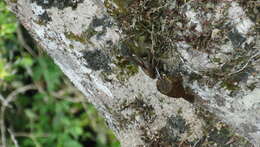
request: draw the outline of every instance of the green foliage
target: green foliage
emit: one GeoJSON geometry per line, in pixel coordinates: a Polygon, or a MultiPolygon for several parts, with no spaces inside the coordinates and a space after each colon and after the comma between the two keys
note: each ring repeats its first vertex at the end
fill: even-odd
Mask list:
{"type": "Polygon", "coordinates": [[[0,4],[0,25],[1,23],[0,32],[0,37],[9,38],[9,39],[13,38],[13,34],[16,30],[17,25],[14,20],[15,20],[15,17],[7,10],[3,1],[1,1],[0,4]]]}
{"type": "Polygon", "coordinates": [[[58,67],[54,64],[52,62],[50,58],[42,57],[40,57],[36,59],[36,63],[37,62],[39,66],[34,67],[33,72],[34,70],[33,79],[35,81],[37,81],[43,79],[45,81],[46,81],[47,86],[47,90],[50,92],[56,90],[61,83],[60,77],[61,79],[62,74],[58,67]]]}
{"type": "MultiPolygon", "coordinates": [[[[6,107],[4,118],[6,130],[5,137],[6,137],[8,146],[15,146],[7,129],[11,130],[20,147],[39,147],[43,146],[54,147],[81,147],[85,146],[102,147],[120,147],[119,143],[115,138],[113,134],[106,126],[103,120],[95,109],[91,104],[87,103],[83,96],[74,88],[59,69],[48,56],[42,55],[34,48],[31,49],[38,55],[34,57],[27,52],[18,41],[16,30],[19,29],[15,18],[6,8],[4,3],[0,0],[0,94],[3,98],[0,102],[0,108],[3,108],[3,101],[15,91],[28,85],[33,85],[36,89],[31,89],[17,95],[9,104],[10,107],[6,107]]],[[[25,41],[29,44],[33,44],[31,39],[25,41]]]]}

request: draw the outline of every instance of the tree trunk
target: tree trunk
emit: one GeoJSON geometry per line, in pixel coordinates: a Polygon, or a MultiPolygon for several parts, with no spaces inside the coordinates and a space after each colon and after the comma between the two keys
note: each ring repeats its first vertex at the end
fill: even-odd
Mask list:
{"type": "Polygon", "coordinates": [[[182,146],[191,145],[196,146],[214,141],[221,145],[230,145],[235,137],[226,134],[216,135],[219,130],[223,131],[223,123],[212,124],[215,116],[220,119],[256,146],[260,146],[260,77],[259,2],[255,1],[222,1],[212,0],[205,2],[201,1],[161,0],[129,0],[125,1],[113,0],[6,0],[11,9],[37,42],[55,61],[63,71],[75,85],[100,112],[123,146],[127,147],[140,146],[182,146]],[[212,113],[205,112],[204,109],[209,111],[212,113]],[[208,127],[214,128],[215,132],[208,127]]]}

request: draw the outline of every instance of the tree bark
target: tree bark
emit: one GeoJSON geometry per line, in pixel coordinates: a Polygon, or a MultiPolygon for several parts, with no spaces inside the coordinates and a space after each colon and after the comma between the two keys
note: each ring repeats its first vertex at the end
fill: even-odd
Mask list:
{"type": "MultiPolygon", "coordinates": [[[[220,1],[212,0],[207,2],[199,1],[159,0],[154,3],[149,0],[130,0],[125,2],[114,0],[66,0],[62,1],[54,0],[6,0],[11,9],[37,42],[54,60],[73,83],[100,112],[123,146],[129,147],[138,146],[178,146],[205,144],[205,140],[210,140],[211,136],[205,132],[209,121],[216,116],[256,146],[260,146],[260,78],[259,3],[255,1],[220,1]],[[209,110],[212,114],[206,113],[204,109],[209,110]]],[[[230,137],[224,135],[223,141],[230,137]]],[[[229,144],[229,139],[222,144],[229,144]]]]}

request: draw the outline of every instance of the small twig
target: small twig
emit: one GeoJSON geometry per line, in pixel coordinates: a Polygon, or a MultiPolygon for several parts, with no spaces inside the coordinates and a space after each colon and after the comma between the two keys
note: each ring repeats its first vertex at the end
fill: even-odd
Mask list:
{"type": "Polygon", "coordinates": [[[180,60],[184,63],[184,67],[185,66],[191,71],[197,74],[202,76],[203,74],[200,72],[194,69],[188,65],[188,62],[187,64],[184,58],[183,60],[183,58],[180,54],[179,52],[179,56],[180,60]]]}
{"type": "Polygon", "coordinates": [[[4,114],[6,106],[4,104],[1,108],[0,122],[1,136],[2,146],[5,147],[6,147],[6,142],[5,129],[4,118],[4,114]]]}
{"type": "Polygon", "coordinates": [[[156,66],[155,69],[157,75],[157,79],[162,79],[162,78],[156,66]]]}
{"type": "Polygon", "coordinates": [[[54,98],[67,101],[72,103],[76,103],[87,102],[87,100],[82,97],[78,98],[74,98],[66,97],[68,98],[64,97],[65,98],[55,95],[56,94],[51,94],[55,97],[54,98]]]}
{"type": "Polygon", "coordinates": [[[2,97],[1,100],[3,99],[4,101],[3,100],[1,110],[0,121],[1,137],[2,142],[2,146],[5,147],[6,147],[6,141],[5,130],[6,132],[5,128],[4,117],[6,108],[9,104],[11,102],[15,100],[16,96],[20,93],[21,93],[25,92],[29,90],[35,89],[37,88],[33,85],[28,85],[17,89],[8,95],[6,99],[2,97]]]}
{"type": "Polygon", "coordinates": [[[39,135],[35,134],[33,134],[21,132],[19,133],[15,133],[14,136],[17,137],[27,137],[31,139],[35,145],[37,147],[41,147],[41,146],[37,140],[37,138],[42,138],[49,137],[49,134],[37,134],[39,135]]]}
{"type": "Polygon", "coordinates": [[[200,142],[201,138],[197,141],[196,141],[194,145],[192,146],[195,147],[196,147],[199,142],[200,142]]]}
{"type": "Polygon", "coordinates": [[[76,103],[87,102],[87,100],[83,95],[79,94],[77,94],[77,90],[74,88],[72,88],[72,87],[68,81],[66,82],[65,80],[65,85],[67,85],[65,89],[67,90],[61,90],[57,92],[51,92],[51,95],[55,98],[64,100],[69,102],[76,103]],[[63,96],[67,93],[71,93],[76,95],[75,97],[77,98],[73,98],[65,96],[63,96]]]}
{"type": "Polygon", "coordinates": [[[35,85],[31,84],[29,85],[27,85],[23,87],[17,89],[8,95],[5,101],[6,101],[7,105],[8,104],[13,101],[14,101],[17,95],[21,93],[23,93],[29,90],[37,89],[37,87],[35,85]]]}
{"type": "Polygon", "coordinates": [[[229,141],[226,142],[225,145],[229,145],[235,142],[236,140],[233,136],[230,140],[229,138],[229,141]]]}
{"type": "Polygon", "coordinates": [[[0,99],[2,102],[2,104],[5,100],[1,94],[0,95],[0,99]]]}
{"type": "Polygon", "coordinates": [[[15,137],[13,132],[9,129],[8,130],[8,131],[15,146],[15,147],[19,147],[18,143],[15,137]]]}
{"type": "Polygon", "coordinates": [[[243,67],[236,71],[229,74],[229,76],[240,72],[244,70],[248,65],[251,61],[252,59],[259,55],[260,55],[260,52],[257,52],[257,53],[249,58],[247,62],[243,67]]]}
{"type": "Polygon", "coordinates": [[[17,37],[21,45],[34,57],[38,56],[37,55],[33,50],[26,42],[24,39],[23,35],[22,34],[21,26],[19,25],[17,29],[17,37]]]}
{"type": "Polygon", "coordinates": [[[3,106],[6,106],[11,107],[7,104],[6,103],[6,102],[3,96],[0,94],[0,101],[1,101],[3,106]]]}
{"type": "Polygon", "coordinates": [[[17,132],[19,133],[14,133],[14,136],[17,137],[25,137],[32,138],[32,136],[36,138],[45,138],[51,136],[48,134],[41,134],[35,135],[37,134],[31,134],[24,132],[17,132]]]}
{"type": "Polygon", "coordinates": [[[178,147],[182,147],[183,143],[185,143],[185,141],[186,141],[188,137],[187,134],[186,134],[179,144],[178,147]]]}
{"type": "Polygon", "coordinates": [[[155,51],[154,50],[154,44],[155,46],[154,41],[154,25],[152,25],[152,30],[151,34],[152,46],[151,51],[153,55],[155,51]]]}

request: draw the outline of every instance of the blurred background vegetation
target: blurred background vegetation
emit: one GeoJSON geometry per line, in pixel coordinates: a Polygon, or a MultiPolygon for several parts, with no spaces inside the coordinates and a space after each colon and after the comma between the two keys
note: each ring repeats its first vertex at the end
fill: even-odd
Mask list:
{"type": "Polygon", "coordinates": [[[17,21],[14,15],[8,11],[4,2],[0,0],[0,110],[1,108],[0,123],[1,135],[0,144],[12,147],[12,146],[31,147],[39,147],[43,146],[50,147],[119,147],[120,145],[113,134],[106,126],[104,121],[93,106],[87,102],[83,95],[76,89],[47,55],[40,49],[22,26],[17,21]]]}

